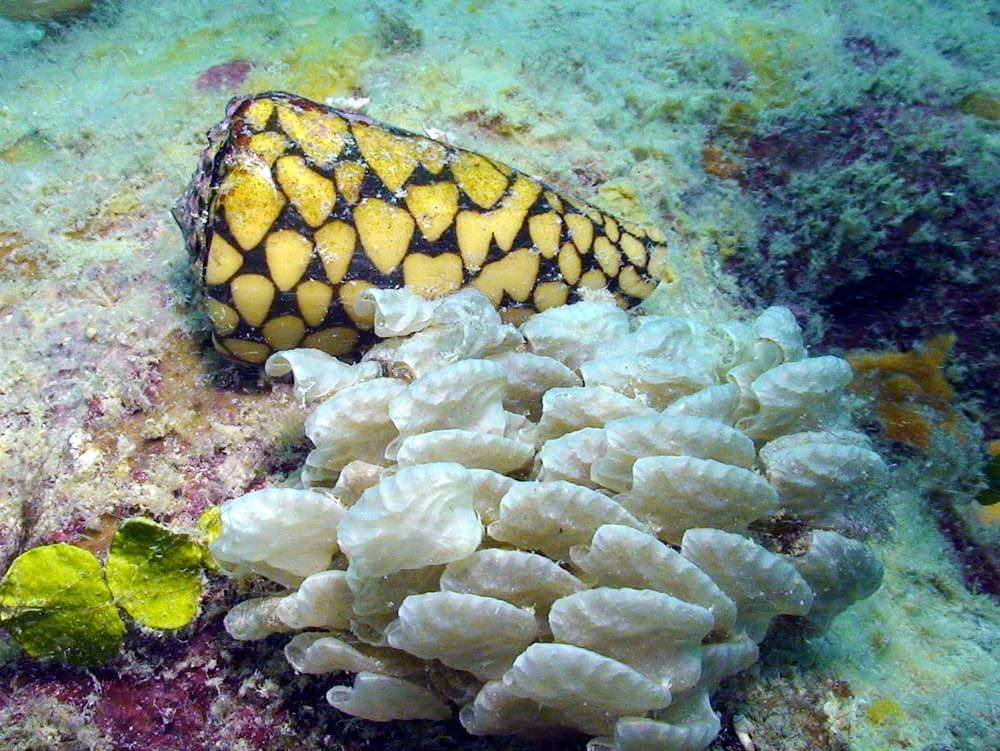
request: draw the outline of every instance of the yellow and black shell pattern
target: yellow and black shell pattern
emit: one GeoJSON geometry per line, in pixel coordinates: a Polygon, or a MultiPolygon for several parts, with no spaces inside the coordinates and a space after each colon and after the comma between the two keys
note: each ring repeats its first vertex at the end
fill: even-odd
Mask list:
{"type": "Polygon", "coordinates": [[[406,287],[431,299],[471,284],[501,309],[534,311],[576,301],[582,288],[607,288],[628,306],[648,297],[665,273],[666,253],[660,233],[620,221],[583,202],[561,195],[545,184],[485,156],[373,121],[357,113],[330,108],[286,93],[272,92],[232,99],[224,120],[209,132],[209,145],[189,186],[174,211],[192,257],[213,330],[214,345],[226,358],[259,365],[275,350],[310,346],[341,357],[359,353],[375,339],[371,321],[355,304],[365,289],[406,287]]]}

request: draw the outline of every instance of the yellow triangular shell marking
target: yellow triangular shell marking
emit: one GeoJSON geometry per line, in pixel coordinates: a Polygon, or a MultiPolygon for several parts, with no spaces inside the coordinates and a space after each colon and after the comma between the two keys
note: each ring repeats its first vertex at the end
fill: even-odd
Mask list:
{"type": "Polygon", "coordinates": [[[630,234],[621,235],[620,246],[626,257],[631,264],[640,268],[645,268],[647,260],[647,254],[645,245],[639,240],[630,234]]]}
{"type": "Polygon", "coordinates": [[[558,282],[552,281],[538,284],[533,293],[532,300],[535,307],[538,311],[543,311],[553,307],[564,305],[568,299],[569,289],[565,284],[558,282]]]}
{"type": "Polygon", "coordinates": [[[531,216],[528,220],[529,233],[532,241],[543,257],[548,258],[554,257],[559,252],[559,243],[562,227],[561,217],[553,211],[531,216]]]}
{"type": "MultiPolygon", "coordinates": [[[[271,349],[265,344],[253,341],[234,338],[227,338],[220,341],[223,348],[219,350],[224,354],[228,354],[236,359],[253,364],[262,364],[271,353],[271,349]]],[[[217,349],[220,342],[216,341],[217,349]]]]}
{"type": "Polygon", "coordinates": [[[655,243],[661,244],[666,242],[666,237],[657,227],[646,227],[644,229],[647,236],[655,243]]]}
{"type": "Polygon", "coordinates": [[[467,269],[474,271],[480,268],[487,255],[491,239],[495,239],[497,246],[505,252],[509,251],[526,218],[529,207],[534,203],[541,190],[538,184],[526,177],[518,175],[513,184],[509,193],[503,200],[499,208],[487,212],[461,211],[456,218],[456,233],[460,252],[467,269]]]}
{"type": "Polygon", "coordinates": [[[476,211],[460,211],[455,219],[456,235],[460,253],[466,268],[472,271],[480,269],[488,253],[492,233],[488,216],[476,211]]]}
{"type": "Polygon", "coordinates": [[[486,158],[470,152],[458,151],[451,165],[452,175],[461,189],[474,203],[485,209],[493,207],[502,196],[507,187],[508,179],[486,158]]]}
{"type": "Polygon", "coordinates": [[[258,244],[267,233],[285,204],[284,196],[271,179],[271,169],[256,154],[241,152],[249,157],[236,164],[225,177],[219,191],[221,205],[225,212],[227,225],[234,238],[243,250],[249,250],[258,244]]]}
{"type": "Polygon", "coordinates": [[[335,189],[332,181],[307,167],[303,158],[298,156],[286,156],[277,160],[276,169],[278,183],[307,224],[312,227],[318,227],[326,220],[333,208],[335,201],[335,189]]]}
{"type": "Polygon", "coordinates": [[[538,197],[541,191],[541,187],[538,183],[523,175],[518,175],[511,186],[510,193],[503,199],[502,206],[518,212],[527,212],[538,197]]]}
{"type": "Polygon", "coordinates": [[[243,116],[244,121],[249,125],[252,130],[257,131],[263,130],[270,118],[274,110],[274,104],[272,100],[264,98],[260,98],[252,102],[246,109],[243,116]]]}
{"type": "Polygon", "coordinates": [[[369,166],[388,189],[394,193],[400,190],[413,172],[419,160],[420,154],[414,139],[395,135],[377,126],[355,123],[352,131],[360,152],[369,166]]]}
{"type": "Polygon", "coordinates": [[[397,267],[407,252],[415,226],[414,220],[406,210],[377,198],[367,197],[353,211],[355,224],[361,244],[370,260],[381,273],[387,274],[397,267]]]}
{"type": "Polygon", "coordinates": [[[462,287],[464,276],[462,261],[459,255],[452,253],[445,253],[435,256],[418,253],[409,253],[403,261],[404,285],[420,296],[431,299],[437,298],[456,291],[462,287]]]}
{"type": "Polygon", "coordinates": [[[430,242],[436,242],[444,232],[453,222],[458,209],[458,189],[454,183],[446,181],[425,185],[410,185],[406,191],[406,205],[413,216],[423,237],[430,242]]]}
{"type": "Polygon", "coordinates": [[[545,198],[553,210],[558,213],[562,214],[564,210],[562,201],[559,195],[550,190],[546,190],[544,193],[545,198]]]}
{"type": "Polygon", "coordinates": [[[419,139],[414,139],[414,147],[420,162],[431,174],[435,175],[439,174],[448,161],[450,154],[449,150],[442,144],[436,141],[429,139],[419,139]]]}
{"type": "Polygon", "coordinates": [[[208,256],[206,260],[204,281],[206,285],[217,285],[222,284],[229,280],[243,265],[243,257],[241,252],[234,248],[219,235],[213,235],[211,242],[208,256]]]}
{"type": "Polygon", "coordinates": [[[675,281],[677,277],[669,266],[667,258],[667,249],[663,246],[656,246],[652,253],[650,254],[647,272],[654,280],[660,280],[668,283],[675,281]]]}
{"type": "Polygon", "coordinates": [[[604,219],[604,230],[611,242],[615,243],[619,242],[620,234],[620,229],[616,220],[613,217],[607,216],[604,219]]]}
{"type": "Polygon", "coordinates": [[[618,248],[610,242],[608,238],[602,235],[597,238],[593,244],[593,249],[595,257],[605,274],[611,277],[617,276],[621,266],[621,257],[618,248]]]}
{"type": "Polygon", "coordinates": [[[332,166],[341,152],[348,136],[348,125],[341,117],[329,113],[311,110],[298,110],[287,104],[281,102],[278,106],[278,117],[280,125],[287,135],[295,141],[309,160],[315,165],[326,168],[332,166]]]}
{"type": "Polygon", "coordinates": [[[347,327],[332,327],[307,335],[300,345],[306,348],[318,349],[334,356],[350,353],[356,346],[359,336],[357,330],[347,327]]]}
{"type": "Polygon", "coordinates": [[[213,330],[218,336],[227,336],[233,332],[237,327],[239,323],[239,314],[231,307],[212,298],[205,298],[206,311],[210,320],[213,330]]]}
{"type": "Polygon", "coordinates": [[[589,252],[593,239],[593,224],[587,217],[581,214],[571,213],[567,213],[563,217],[570,230],[571,238],[580,253],[585,253],[589,252]]]}
{"type": "Polygon", "coordinates": [[[234,306],[245,322],[254,327],[258,327],[266,320],[275,292],[274,284],[267,277],[257,274],[244,274],[234,278],[231,283],[231,292],[234,306]]]}
{"type": "Polygon", "coordinates": [[[296,296],[299,310],[303,318],[309,326],[318,326],[326,318],[333,295],[332,287],[319,281],[311,279],[303,282],[296,287],[296,296]]]}
{"type": "Polygon", "coordinates": [[[344,221],[336,220],[318,229],[314,234],[317,253],[323,265],[328,280],[333,284],[337,284],[343,279],[351,262],[356,246],[356,233],[354,227],[344,221]]]}
{"type": "Polygon", "coordinates": [[[284,350],[293,348],[299,344],[305,332],[305,325],[299,317],[292,315],[283,315],[267,321],[262,328],[263,335],[268,344],[276,350],[284,350]]]}
{"type": "Polygon", "coordinates": [[[267,237],[265,249],[265,256],[269,272],[272,280],[279,290],[286,291],[295,286],[302,277],[310,261],[312,245],[308,239],[292,230],[278,230],[267,237]]]}
{"type": "Polygon", "coordinates": [[[269,165],[272,165],[276,159],[287,151],[290,145],[288,141],[282,134],[272,131],[267,131],[253,135],[249,140],[248,145],[248,149],[259,155],[262,160],[269,165]]]}
{"type": "Polygon", "coordinates": [[[565,242],[560,250],[558,257],[558,264],[561,276],[571,285],[576,285],[580,278],[582,270],[582,263],[579,255],[574,245],[570,242],[565,242]]]}
{"type": "Polygon", "coordinates": [[[339,289],[340,301],[345,311],[359,329],[369,330],[373,327],[374,319],[374,306],[359,308],[358,299],[361,293],[376,286],[369,282],[362,280],[352,280],[342,284],[339,289]]]}
{"type": "Polygon", "coordinates": [[[505,291],[515,302],[524,302],[528,300],[535,286],[541,257],[529,249],[524,248],[511,252],[502,258],[483,267],[479,275],[471,284],[481,291],[496,305],[501,304],[505,291]]]}
{"type": "Polygon", "coordinates": [[[593,289],[605,289],[607,286],[607,279],[603,272],[597,269],[593,269],[584,273],[580,278],[578,286],[593,289]]]}
{"type": "Polygon", "coordinates": [[[333,171],[337,189],[346,202],[352,205],[357,203],[360,199],[361,190],[366,171],[365,167],[360,163],[352,161],[337,162],[333,171]]]}
{"type": "Polygon", "coordinates": [[[636,269],[630,266],[626,266],[621,272],[618,277],[618,283],[621,291],[634,297],[643,299],[652,293],[656,286],[653,281],[641,278],[636,269]]]}

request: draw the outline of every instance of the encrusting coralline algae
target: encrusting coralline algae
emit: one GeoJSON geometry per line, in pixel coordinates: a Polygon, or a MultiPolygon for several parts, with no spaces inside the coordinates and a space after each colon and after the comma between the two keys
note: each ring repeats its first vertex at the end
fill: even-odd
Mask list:
{"type": "Polygon", "coordinates": [[[340,711],[378,721],[449,717],[457,706],[462,725],[472,734],[513,734],[549,727],[574,729],[593,737],[589,749],[698,751],[712,742],[721,727],[708,699],[719,682],[753,664],[771,623],[779,615],[798,616],[823,630],[840,611],[877,590],[882,566],[864,543],[836,532],[844,513],[871,503],[886,488],[887,468],[840,406],[851,370],[839,357],[808,357],[792,314],[784,308],[770,308],[751,324],[731,321],[716,324],[624,311],[597,293],[592,300],[539,313],[517,326],[503,323],[487,298],[471,288],[430,302],[406,290],[365,291],[381,342],[352,366],[311,349],[276,353],[267,362],[270,375],[293,373],[302,398],[318,402],[305,427],[315,446],[302,471],[302,487],[257,490],[223,504],[221,535],[211,547],[216,558],[235,576],[262,575],[287,588],[288,593],[241,602],[226,616],[227,631],[238,640],[294,631],[284,653],[296,670],[306,673],[354,672],[353,686],[333,686],[326,697],[340,711]],[[773,551],[761,544],[777,517],[797,520],[797,536],[773,551]]]}

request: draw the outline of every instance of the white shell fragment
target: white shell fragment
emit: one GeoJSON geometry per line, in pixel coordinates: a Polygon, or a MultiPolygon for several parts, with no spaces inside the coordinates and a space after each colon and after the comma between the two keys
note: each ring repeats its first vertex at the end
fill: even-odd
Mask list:
{"type": "Polygon", "coordinates": [[[285,659],[300,674],[354,673],[353,685],[330,688],[328,702],[348,714],[376,721],[449,718],[456,706],[462,726],[471,734],[520,734],[576,731],[589,735],[588,751],[704,751],[720,731],[709,697],[721,682],[753,665],[775,616],[802,616],[788,627],[823,630],[837,614],[879,587],[882,565],[864,543],[826,530],[871,513],[890,482],[888,468],[839,403],[851,369],[837,357],[809,357],[794,317],[786,308],[769,308],[754,320],[697,320],[657,315],[653,298],[642,313],[622,310],[605,290],[585,294],[586,301],[524,318],[519,328],[503,322],[490,300],[472,288],[430,301],[404,289],[371,289],[358,298],[382,339],[354,366],[306,349],[273,355],[266,368],[274,376],[292,372],[301,399],[320,399],[304,425],[313,447],[297,481],[309,488],[256,491],[223,504],[222,533],[210,549],[232,575],[269,577],[286,589],[239,603],[224,618],[228,633],[242,641],[286,633],[285,659]],[[786,518],[794,517],[795,542],[784,534],[786,518]]]}
{"type": "Polygon", "coordinates": [[[402,469],[394,475],[384,478],[375,486],[365,491],[355,505],[350,508],[341,522],[338,532],[341,547],[350,559],[349,574],[358,577],[383,576],[402,569],[413,569],[460,559],[474,551],[480,542],[482,530],[474,509],[472,479],[465,467],[452,463],[437,463],[402,469]]]}
{"type": "Polygon", "coordinates": [[[340,686],[332,688],[326,694],[327,702],[341,711],[351,715],[374,721],[409,720],[421,719],[442,720],[452,715],[449,706],[428,689],[406,680],[368,672],[359,672],[356,676],[352,687],[340,686]]]}

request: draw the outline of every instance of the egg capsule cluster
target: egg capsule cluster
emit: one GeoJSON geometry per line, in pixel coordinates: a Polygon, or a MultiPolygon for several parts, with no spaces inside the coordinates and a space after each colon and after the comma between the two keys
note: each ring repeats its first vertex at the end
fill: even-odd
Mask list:
{"type": "Polygon", "coordinates": [[[354,672],[353,685],[331,687],[327,700],[343,712],[376,721],[448,717],[456,706],[464,729],[473,734],[510,734],[565,727],[591,735],[590,749],[699,751],[710,743],[720,728],[709,697],[719,682],[752,664],[775,616],[797,616],[822,629],[844,608],[878,589],[882,567],[866,545],[835,530],[840,512],[873,502],[884,491],[888,469],[861,434],[852,430],[839,403],[851,371],[838,357],[808,357],[790,312],[773,307],[750,324],[732,321],[711,325],[680,318],[632,315],[607,299],[546,310],[515,326],[502,322],[488,297],[473,289],[428,302],[405,290],[371,290],[362,298],[383,341],[354,366],[309,349],[277,354],[267,362],[271,374],[293,373],[302,397],[319,401],[304,427],[314,445],[301,474],[303,487],[255,491],[226,503],[213,553],[234,575],[267,577],[288,588],[284,594],[244,601],[228,614],[225,627],[239,640],[293,631],[285,656],[302,673],[354,672]],[[791,549],[768,549],[766,531],[777,518],[803,530],[791,549]]]}

